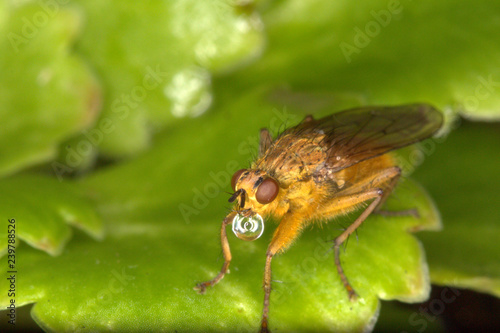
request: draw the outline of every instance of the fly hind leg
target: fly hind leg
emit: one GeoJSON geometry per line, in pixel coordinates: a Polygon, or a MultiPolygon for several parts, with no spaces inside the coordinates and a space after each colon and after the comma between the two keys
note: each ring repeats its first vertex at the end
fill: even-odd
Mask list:
{"type": "Polygon", "coordinates": [[[345,274],[340,261],[340,247],[346,240],[366,219],[376,208],[381,202],[384,193],[380,188],[376,188],[367,191],[343,197],[337,198],[339,204],[343,204],[351,206],[356,206],[359,204],[369,200],[374,199],[355,221],[344,230],[334,241],[335,264],[339,275],[345,288],[349,294],[349,298],[352,302],[357,299],[357,294],[349,282],[345,274]]]}
{"type": "Polygon", "coordinates": [[[374,213],[379,215],[386,216],[412,216],[419,219],[419,214],[417,209],[413,208],[414,209],[409,209],[397,211],[389,211],[380,209],[383,205],[397,184],[398,181],[401,176],[401,168],[397,167],[392,168],[393,179],[392,177],[385,188],[384,194],[379,204],[374,213]]]}
{"type": "Polygon", "coordinates": [[[357,295],[354,289],[349,282],[345,274],[340,261],[340,247],[353,232],[365,221],[367,217],[381,206],[396,184],[401,172],[400,168],[396,167],[392,167],[381,170],[375,177],[361,179],[355,183],[356,185],[340,193],[339,196],[332,198],[328,209],[322,212],[324,217],[333,216],[353,210],[361,204],[369,200],[373,200],[355,221],[334,240],[335,263],[339,275],[349,295],[349,299],[353,301],[357,299],[357,295]]]}

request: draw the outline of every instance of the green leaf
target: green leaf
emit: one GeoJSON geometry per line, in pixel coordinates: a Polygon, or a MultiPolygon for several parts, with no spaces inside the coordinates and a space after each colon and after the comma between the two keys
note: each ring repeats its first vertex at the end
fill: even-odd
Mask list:
{"type": "Polygon", "coordinates": [[[100,101],[100,91],[94,78],[82,60],[69,52],[81,28],[81,17],[76,10],[62,9],[50,13],[43,11],[39,4],[14,5],[7,1],[1,1],[0,34],[4,37],[0,41],[0,65],[2,69],[0,77],[0,118],[2,122],[2,131],[0,131],[0,175],[10,174],[24,167],[52,159],[56,156],[59,143],[63,140],[90,125],[96,117],[100,101]]]}
{"type": "Polygon", "coordinates": [[[8,240],[15,240],[15,247],[19,246],[19,239],[36,248],[44,251],[52,255],[60,255],[71,236],[72,232],[68,224],[80,228],[96,239],[102,239],[104,230],[100,220],[95,211],[95,206],[91,204],[78,187],[68,182],[59,182],[52,178],[30,175],[22,175],[0,180],[0,192],[6,194],[0,202],[0,208],[3,226],[0,231],[0,253],[6,253],[8,244],[12,245],[8,240]],[[6,236],[9,229],[9,238],[6,236]],[[15,234],[15,238],[10,236],[15,234]]]}
{"type": "Polygon", "coordinates": [[[433,195],[442,213],[444,229],[439,237],[432,233],[423,233],[420,237],[425,245],[431,271],[432,282],[436,284],[468,288],[500,297],[500,250],[497,243],[500,238],[500,212],[496,208],[499,204],[500,175],[497,167],[500,165],[498,125],[476,125],[465,123],[444,142],[437,141],[431,154],[426,157],[426,168],[416,171],[416,177],[422,181],[433,195]]]}

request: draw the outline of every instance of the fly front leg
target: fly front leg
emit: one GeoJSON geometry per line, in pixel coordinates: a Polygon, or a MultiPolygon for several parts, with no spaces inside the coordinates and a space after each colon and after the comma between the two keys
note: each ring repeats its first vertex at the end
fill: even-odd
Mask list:
{"type": "Polygon", "coordinates": [[[193,288],[201,294],[205,292],[207,287],[210,287],[218,283],[225,275],[228,271],[230,263],[232,258],[228,241],[226,231],[226,227],[231,224],[236,214],[235,212],[232,212],[223,220],[221,228],[221,243],[224,259],[224,263],[221,270],[215,278],[209,281],[203,282],[198,284],[193,288]]]}
{"type": "Polygon", "coordinates": [[[270,332],[268,325],[268,316],[270,299],[271,287],[271,261],[274,254],[268,251],[266,254],[266,261],[265,268],[263,285],[264,293],[264,297],[263,310],[261,326],[260,333],[266,333],[270,332]]]}
{"type": "Polygon", "coordinates": [[[266,254],[266,260],[263,284],[264,294],[263,312],[260,333],[270,333],[268,325],[268,317],[270,301],[271,285],[271,260],[275,254],[285,251],[288,246],[290,246],[294,239],[296,239],[300,233],[305,222],[305,220],[301,218],[299,214],[288,212],[284,216],[275,232],[274,231],[273,237],[266,254]]]}

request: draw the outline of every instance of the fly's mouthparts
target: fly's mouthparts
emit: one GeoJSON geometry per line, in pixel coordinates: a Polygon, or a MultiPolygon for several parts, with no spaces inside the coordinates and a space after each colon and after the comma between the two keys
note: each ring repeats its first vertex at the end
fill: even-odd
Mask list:
{"type": "Polygon", "coordinates": [[[246,192],[244,189],[238,189],[228,200],[228,202],[232,203],[233,202],[237,199],[236,198],[240,197],[240,201],[239,206],[242,208],[244,208],[245,204],[245,200],[246,192]]]}

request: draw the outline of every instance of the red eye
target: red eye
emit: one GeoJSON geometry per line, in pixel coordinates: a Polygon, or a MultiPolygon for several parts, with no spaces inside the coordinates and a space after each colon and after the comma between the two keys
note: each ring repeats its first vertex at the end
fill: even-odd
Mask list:
{"type": "Polygon", "coordinates": [[[272,178],[266,178],[259,186],[257,191],[256,194],[256,198],[259,203],[263,204],[267,204],[271,202],[275,199],[278,194],[279,190],[279,186],[277,181],[272,178]]]}
{"type": "Polygon", "coordinates": [[[231,186],[234,191],[236,191],[236,184],[239,179],[240,178],[242,173],[246,171],[246,169],[241,169],[237,171],[233,174],[231,181],[231,186]]]}

